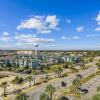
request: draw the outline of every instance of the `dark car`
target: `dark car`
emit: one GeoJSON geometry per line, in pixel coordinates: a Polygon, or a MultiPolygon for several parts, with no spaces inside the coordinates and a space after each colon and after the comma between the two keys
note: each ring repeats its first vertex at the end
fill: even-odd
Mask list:
{"type": "Polygon", "coordinates": [[[63,96],[58,99],[60,100],[69,100],[69,98],[65,96],[63,96]]]}
{"type": "Polygon", "coordinates": [[[79,87],[78,90],[79,93],[84,94],[88,93],[88,89],[82,88],[84,87],[79,87]]]}
{"type": "Polygon", "coordinates": [[[32,71],[30,70],[25,70],[24,73],[27,74],[31,74],[32,71]]]}
{"type": "Polygon", "coordinates": [[[63,81],[62,80],[61,85],[62,87],[66,87],[66,83],[63,81]]]}
{"type": "Polygon", "coordinates": [[[83,76],[81,74],[77,74],[76,77],[80,79],[83,79],[83,76]]]}
{"type": "Polygon", "coordinates": [[[23,73],[25,71],[23,70],[18,70],[17,73],[23,73]]]}
{"type": "Polygon", "coordinates": [[[20,89],[13,91],[13,93],[19,93],[23,91],[20,89]]]}

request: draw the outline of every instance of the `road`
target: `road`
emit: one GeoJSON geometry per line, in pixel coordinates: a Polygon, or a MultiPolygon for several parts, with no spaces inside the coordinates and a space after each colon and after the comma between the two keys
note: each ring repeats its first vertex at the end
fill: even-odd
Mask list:
{"type": "MultiPolygon", "coordinates": [[[[61,82],[61,81],[65,81],[66,82],[68,87],[70,86],[74,78],[75,80],[76,76],[77,73],[74,73],[72,74],[67,77],[59,79],[55,81],[49,82],[45,84],[40,84],[42,85],[38,87],[32,91],[30,91],[26,94],[29,95],[29,99],[27,100],[39,100],[39,97],[44,90],[47,85],[51,83],[52,85],[56,87],[56,90],[61,88],[61,84],[60,86],[61,82]]],[[[78,73],[80,74],[85,77],[86,77],[91,74],[95,73],[96,69],[97,70],[96,66],[92,66],[94,67],[89,67],[88,69],[82,70],[78,73]]]]}
{"type": "Polygon", "coordinates": [[[22,74],[13,72],[5,71],[0,71],[0,75],[9,76],[14,76],[25,77],[29,75],[27,74],[22,74]]]}

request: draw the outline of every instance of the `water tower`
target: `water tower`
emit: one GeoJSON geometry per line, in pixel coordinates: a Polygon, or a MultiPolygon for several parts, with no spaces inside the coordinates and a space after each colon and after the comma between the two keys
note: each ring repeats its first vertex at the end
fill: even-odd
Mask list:
{"type": "Polygon", "coordinates": [[[35,46],[35,56],[37,56],[37,49],[39,45],[38,44],[34,44],[35,46]]]}

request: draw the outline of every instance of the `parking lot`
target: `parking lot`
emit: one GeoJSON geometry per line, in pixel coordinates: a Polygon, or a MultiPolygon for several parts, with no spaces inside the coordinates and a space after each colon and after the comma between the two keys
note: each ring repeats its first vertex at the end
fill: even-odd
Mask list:
{"type": "Polygon", "coordinates": [[[96,77],[86,83],[81,87],[85,87],[83,88],[88,89],[88,93],[86,94],[82,94],[82,98],[87,99],[94,95],[96,93],[98,85],[99,87],[100,85],[100,76],[96,76],[96,77]]]}

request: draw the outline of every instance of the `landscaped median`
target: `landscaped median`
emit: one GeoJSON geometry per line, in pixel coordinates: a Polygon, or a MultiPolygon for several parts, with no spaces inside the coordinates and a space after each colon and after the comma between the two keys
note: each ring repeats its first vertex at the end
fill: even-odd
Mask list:
{"type": "Polygon", "coordinates": [[[96,73],[99,73],[97,72],[92,74],[88,76],[82,80],[81,79],[81,83],[82,85],[93,78],[97,75],[96,73]]]}
{"type": "Polygon", "coordinates": [[[95,74],[100,75],[100,71],[99,71],[95,74]]]}

